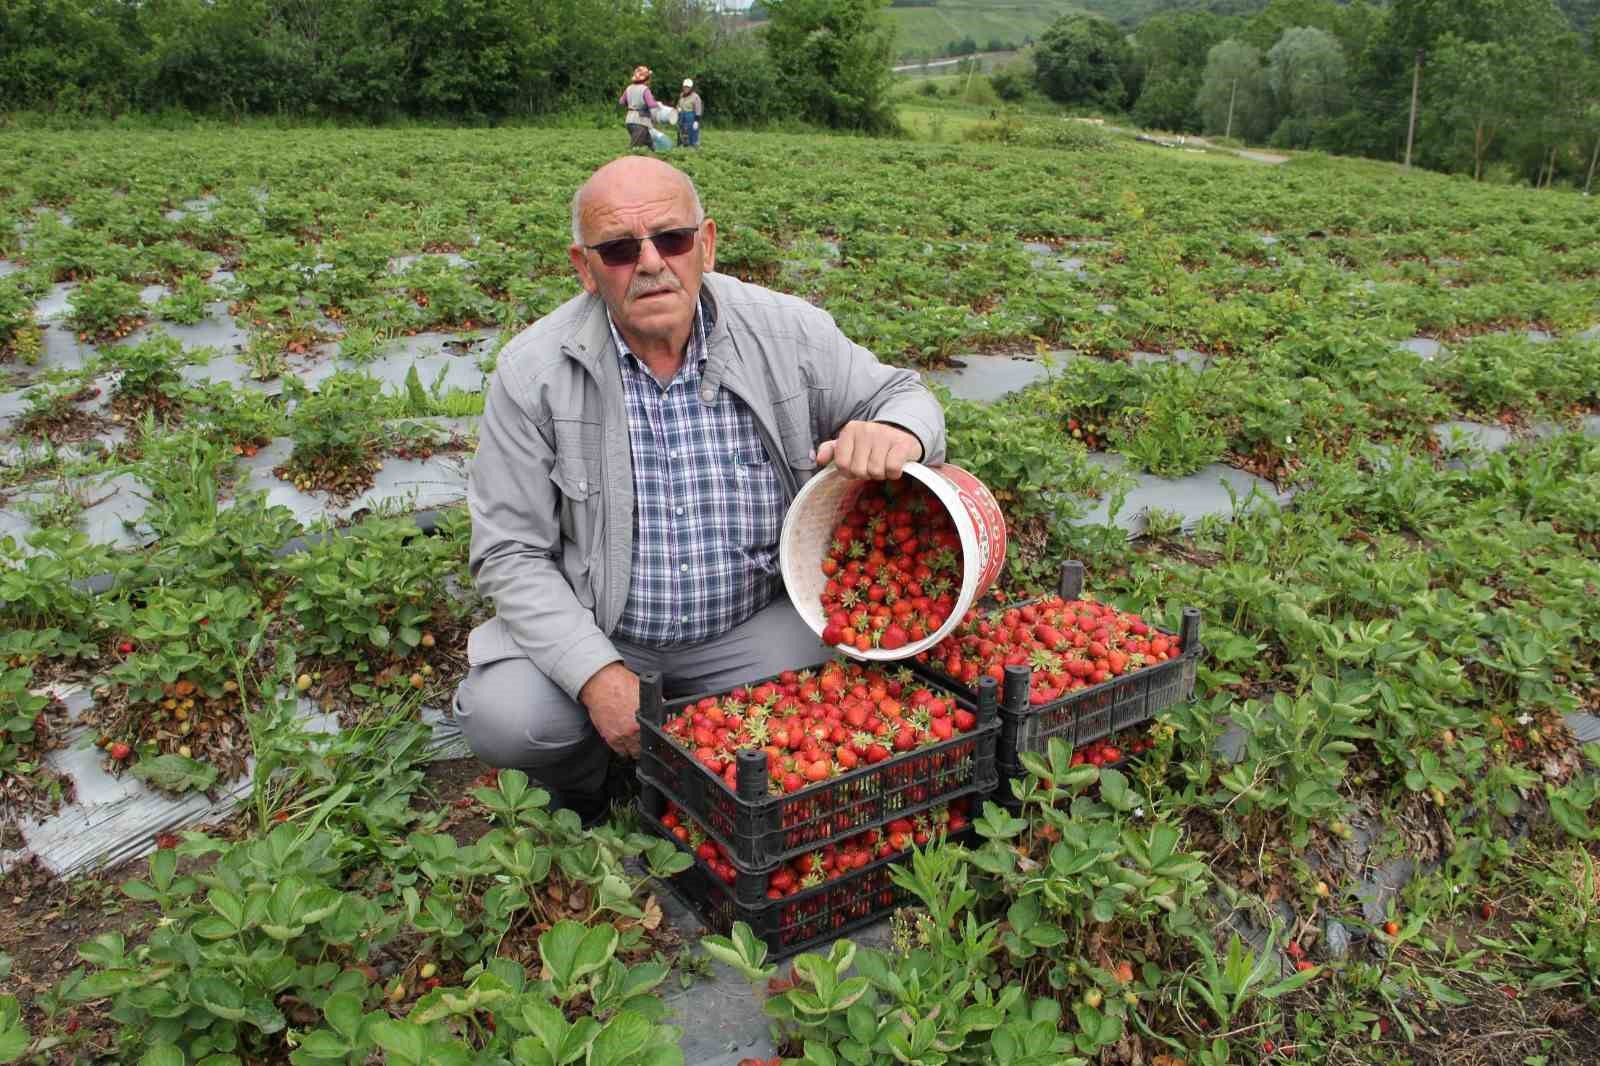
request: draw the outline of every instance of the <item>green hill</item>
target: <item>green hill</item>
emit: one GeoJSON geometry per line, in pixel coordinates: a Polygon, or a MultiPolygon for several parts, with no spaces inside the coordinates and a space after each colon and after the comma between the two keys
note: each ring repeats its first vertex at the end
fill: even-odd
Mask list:
{"type": "Polygon", "coordinates": [[[897,26],[897,51],[901,56],[948,53],[950,44],[969,38],[981,49],[989,49],[991,44],[1020,45],[1028,38],[1036,39],[1059,16],[1075,11],[1089,11],[1100,14],[1130,29],[1150,16],[1163,11],[1178,9],[1208,9],[1224,14],[1252,14],[1265,6],[1265,0],[940,0],[928,6],[894,6],[888,12],[897,26]]]}
{"type": "Polygon", "coordinates": [[[1019,46],[1027,39],[1036,39],[1045,28],[1061,15],[1084,8],[1070,0],[941,0],[934,6],[892,7],[889,14],[897,26],[897,50],[901,55],[946,54],[950,43],[970,37],[980,49],[988,49],[993,42],[1010,47],[1019,46]]]}

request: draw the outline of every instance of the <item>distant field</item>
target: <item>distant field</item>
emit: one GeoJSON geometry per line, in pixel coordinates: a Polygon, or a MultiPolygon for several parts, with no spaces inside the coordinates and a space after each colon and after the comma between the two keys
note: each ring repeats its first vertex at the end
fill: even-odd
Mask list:
{"type": "Polygon", "coordinates": [[[931,52],[940,54],[948,43],[970,37],[985,49],[992,39],[1019,45],[1028,35],[1036,39],[1048,25],[1063,14],[1080,8],[1066,0],[1018,0],[1014,2],[986,2],[982,0],[941,0],[935,7],[891,8],[888,13],[897,25],[896,51],[900,55],[931,52]]]}

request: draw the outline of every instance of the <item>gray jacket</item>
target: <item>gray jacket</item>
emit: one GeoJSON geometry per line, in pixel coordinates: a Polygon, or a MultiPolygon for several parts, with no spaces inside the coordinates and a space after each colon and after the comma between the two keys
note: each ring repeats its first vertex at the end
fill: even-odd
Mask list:
{"type": "MultiPolygon", "coordinates": [[[[617,354],[600,297],[581,294],[515,337],[502,352],[489,386],[467,493],[473,526],[469,565],[479,590],[495,604],[497,615],[471,633],[468,651],[472,666],[523,655],[574,698],[594,672],[620,658],[609,638],[629,597],[634,503],[629,433],[617,354]]],[[[931,465],[944,461],[944,414],[915,372],[881,365],[870,352],[846,338],[828,314],[805,301],[709,272],[701,290],[708,331],[703,397],[709,402],[721,385],[748,404],[790,499],[816,468],[816,446],[853,419],[892,422],[917,436],[931,465]]]]}

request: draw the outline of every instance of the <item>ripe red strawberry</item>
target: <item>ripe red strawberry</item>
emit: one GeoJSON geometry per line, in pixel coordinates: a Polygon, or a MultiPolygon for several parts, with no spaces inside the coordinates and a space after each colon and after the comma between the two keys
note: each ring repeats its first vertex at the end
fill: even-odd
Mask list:
{"type": "Polygon", "coordinates": [[[113,760],[120,762],[127,760],[130,756],[132,751],[131,746],[124,742],[118,741],[110,744],[106,750],[113,760]]]}

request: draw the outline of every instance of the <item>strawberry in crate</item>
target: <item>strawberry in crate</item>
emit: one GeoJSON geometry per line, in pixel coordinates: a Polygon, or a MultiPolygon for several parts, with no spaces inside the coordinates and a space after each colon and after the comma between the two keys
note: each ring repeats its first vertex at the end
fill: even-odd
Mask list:
{"type": "Polygon", "coordinates": [[[963,558],[960,537],[947,510],[923,482],[908,478],[898,481],[865,482],[835,528],[820,568],[826,580],[819,599],[826,619],[822,634],[823,643],[866,651],[874,649],[896,650],[936,632],[951,614],[962,582],[963,558]]]}
{"type": "Polygon", "coordinates": [[[795,793],[857,769],[948,740],[977,727],[976,715],[949,696],[916,682],[907,671],[889,672],[853,662],[833,662],[822,667],[818,673],[785,671],[772,681],[734,689],[722,696],[709,696],[689,704],[663,722],[663,732],[724,781],[730,790],[737,790],[736,753],[744,749],[766,750],[771,795],[795,793]]]}
{"type": "Polygon", "coordinates": [[[1178,657],[1183,651],[1180,640],[1155,628],[1138,616],[1092,600],[1067,600],[1054,595],[1027,604],[969,616],[956,631],[917,659],[963,685],[973,686],[982,675],[1002,680],[1006,666],[1027,665],[1032,672],[1029,702],[1038,706],[1070,693],[1178,657]]]}

